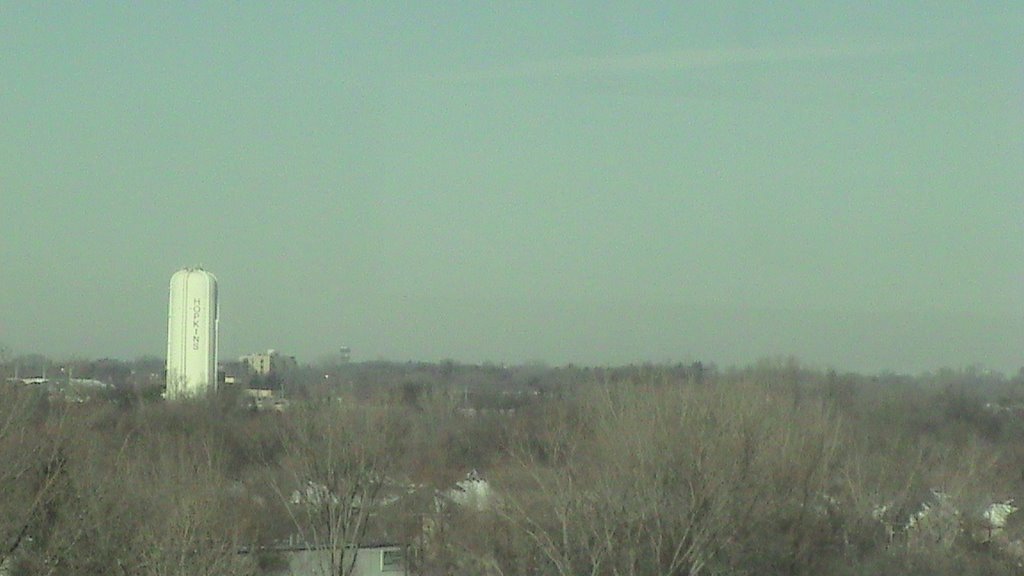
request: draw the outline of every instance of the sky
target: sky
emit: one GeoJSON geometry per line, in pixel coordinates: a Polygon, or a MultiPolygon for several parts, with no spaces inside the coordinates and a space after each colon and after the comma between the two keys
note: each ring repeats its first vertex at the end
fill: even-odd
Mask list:
{"type": "Polygon", "coordinates": [[[575,364],[696,361],[739,366],[767,357],[794,356],[809,365],[843,370],[914,372],[975,364],[1015,374],[1024,358],[1024,2],[478,2],[308,2],[37,3],[0,1],[0,345],[17,354],[126,358],[165,355],[169,278],[180,267],[201,265],[220,279],[220,357],[274,348],[314,363],[349,345],[354,359],[575,364]]]}

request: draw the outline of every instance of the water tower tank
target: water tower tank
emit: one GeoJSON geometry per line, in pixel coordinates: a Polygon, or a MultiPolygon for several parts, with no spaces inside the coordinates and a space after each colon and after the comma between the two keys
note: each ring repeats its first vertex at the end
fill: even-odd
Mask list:
{"type": "Polygon", "coordinates": [[[217,281],[214,275],[199,268],[186,268],[178,271],[171,277],[169,308],[166,395],[168,399],[199,397],[215,390],[217,381],[217,348],[218,318],[217,281]]]}

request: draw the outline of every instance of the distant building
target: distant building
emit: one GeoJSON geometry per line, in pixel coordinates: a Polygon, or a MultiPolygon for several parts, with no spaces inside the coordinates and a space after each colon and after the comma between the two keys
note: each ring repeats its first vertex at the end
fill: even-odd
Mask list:
{"type": "Polygon", "coordinates": [[[467,475],[465,479],[456,483],[455,487],[441,493],[445,499],[459,506],[471,508],[481,511],[489,509],[494,503],[495,497],[490,485],[486,480],[482,478],[476,470],[472,470],[467,475]]]}
{"type": "Polygon", "coordinates": [[[169,400],[203,396],[216,390],[218,377],[217,366],[217,346],[219,313],[218,304],[217,281],[213,274],[198,268],[186,268],[178,271],[171,277],[168,325],[168,336],[166,370],[166,396],[169,400]]]}
{"type": "Polygon", "coordinates": [[[239,361],[246,366],[249,371],[257,375],[264,376],[272,372],[279,374],[284,373],[297,368],[297,362],[294,356],[286,356],[278,353],[276,350],[271,349],[264,353],[256,353],[239,357],[239,361]]]}
{"type": "Polygon", "coordinates": [[[51,399],[57,399],[75,402],[85,402],[95,395],[108,392],[114,388],[111,384],[95,379],[73,378],[69,377],[52,379],[44,378],[7,378],[9,383],[27,386],[47,393],[51,399]]]}
{"type": "Polygon", "coordinates": [[[260,388],[248,388],[244,392],[250,407],[260,411],[267,410],[275,410],[281,412],[285,411],[289,405],[289,401],[281,397],[272,389],[260,388]]]}
{"type": "MultiPolygon", "coordinates": [[[[402,546],[392,545],[373,545],[346,549],[346,561],[353,561],[351,572],[343,572],[352,576],[405,576],[409,574],[406,563],[405,550],[402,546]]],[[[338,573],[336,568],[332,569],[332,558],[337,553],[328,548],[313,546],[295,546],[263,549],[263,551],[280,555],[287,567],[283,567],[277,573],[283,576],[333,576],[338,573]]]]}
{"type": "Polygon", "coordinates": [[[339,359],[341,363],[346,363],[350,362],[351,358],[351,348],[347,346],[342,346],[339,351],[339,359]]]}
{"type": "Polygon", "coordinates": [[[224,384],[233,385],[245,381],[247,376],[251,374],[248,365],[236,360],[230,361],[222,362],[220,366],[220,370],[223,374],[223,380],[224,384]]]}

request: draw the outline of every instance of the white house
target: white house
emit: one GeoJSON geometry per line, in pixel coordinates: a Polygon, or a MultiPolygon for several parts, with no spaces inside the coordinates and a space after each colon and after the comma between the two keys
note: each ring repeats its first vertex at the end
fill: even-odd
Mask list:
{"type": "MultiPolygon", "coordinates": [[[[351,572],[343,572],[351,576],[409,576],[404,547],[396,545],[374,545],[359,547],[358,550],[349,547],[346,552],[346,563],[353,560],[351,554],[355,554],[354,561],[351,572]]],[[[272,551],[281,555],[287,566],[267,575],[269,576],[336,576],[336,572],[332,572],[332,552],[329,548],[310,546],[276,548],[272,551]]]]}

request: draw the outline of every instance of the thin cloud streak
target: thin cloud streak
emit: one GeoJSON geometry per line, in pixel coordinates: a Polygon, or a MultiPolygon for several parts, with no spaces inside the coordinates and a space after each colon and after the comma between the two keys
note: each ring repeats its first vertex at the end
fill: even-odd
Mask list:
{"type": "Polygon", "coordinates": [[[932,43],[913,41],[896,41],[892,42],[852,43],[821,45],[800,44],[757,47],[743,47],[712,49],[660,51],[634,55],[558,59],[523,63],[503,68],[429,75],[430,80],[439,81],[465,82],[535,78],[614,76],[642,73],[666,73],[692,70],[722,68],[742,65],[799,62],[813,63],[868,58],[872,59],[926,51],[934,47],[932,43]]]}

